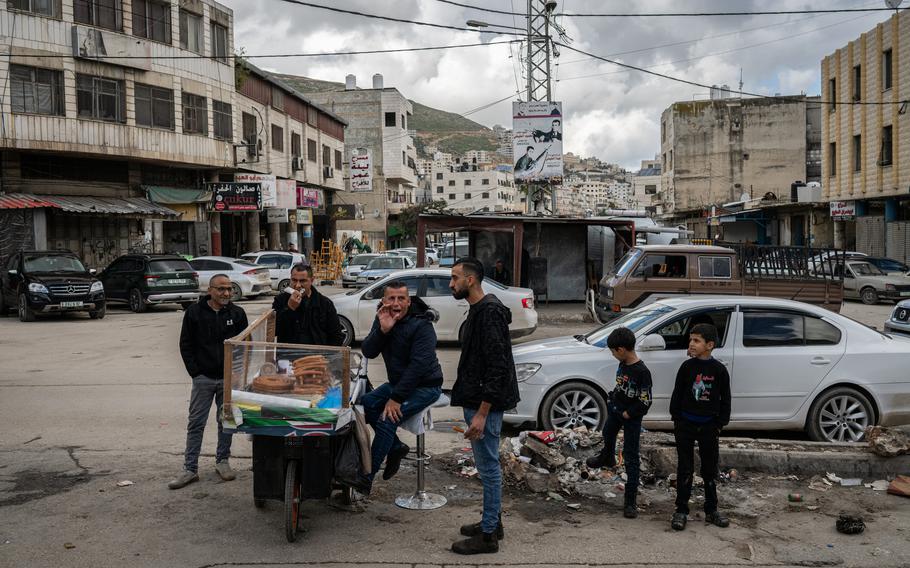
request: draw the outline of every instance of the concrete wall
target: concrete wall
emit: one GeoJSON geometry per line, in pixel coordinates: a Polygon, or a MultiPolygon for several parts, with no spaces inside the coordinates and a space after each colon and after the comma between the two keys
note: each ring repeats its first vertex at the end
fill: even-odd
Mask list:
{"type": "MultiPolygon", "coordinates": [[[[584,299],[586,287],[587,228],[582,225],[541,224],[539,255],[548,258],[548,299],[555,301],[580,301],[584,299]]],[[[523,247],[532,257],[537,256],[538,242],[536,225],[530,222],[525,224],[523,247]]]]}

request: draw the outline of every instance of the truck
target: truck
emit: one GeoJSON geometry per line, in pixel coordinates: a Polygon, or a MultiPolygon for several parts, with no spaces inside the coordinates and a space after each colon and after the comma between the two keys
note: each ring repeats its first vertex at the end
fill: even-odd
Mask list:
{"type": "Polygon", "coordinates": [[[788,247],[731,243],[724,246],[708,245],[644,245],[632,247],[599,283],[595,309],[598,319],[605,322],[627,311],[663,298],[699,294],[778,297],[819,305],[839,313],[844,294],[842,271],[836,270],[836,266],[844,262],[844,251],[803,247],[788,247]]]}

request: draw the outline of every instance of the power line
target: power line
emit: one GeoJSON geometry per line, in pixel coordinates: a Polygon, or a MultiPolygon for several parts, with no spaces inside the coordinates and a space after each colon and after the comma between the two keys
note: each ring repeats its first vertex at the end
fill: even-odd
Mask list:
{"type": "Polygon", "coordinates": [[[511,93],[505,97],[492,102],[458,114],[462,116],[467,116],[481,111],[496,105],[500,103],[510,99],[520,94],[520,90],[516,90],[515,92],[511,93]]]}

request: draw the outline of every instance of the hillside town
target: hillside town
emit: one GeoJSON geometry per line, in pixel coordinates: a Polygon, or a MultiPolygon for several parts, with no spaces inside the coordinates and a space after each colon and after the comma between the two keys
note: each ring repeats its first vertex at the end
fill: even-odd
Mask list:
{"type": "Polygon", "coordinates": [[[910,147],[910,7],[901,1],[728,3],[712,0],[636,6],[587,0],[526,2],[221,0],[8,0],[0,6],[0,412],[0,566],[807,566],[910,567],[910,147]]]}

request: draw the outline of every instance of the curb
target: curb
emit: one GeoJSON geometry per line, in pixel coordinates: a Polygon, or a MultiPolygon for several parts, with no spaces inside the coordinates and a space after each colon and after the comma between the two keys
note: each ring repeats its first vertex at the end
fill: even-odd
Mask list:
{"type": "Polygon", "coordinates": [[[588,313],[549,313],[538,311],[538,325],[554,325],[567,324],[596,323],[593,317],[588,313]]]}

